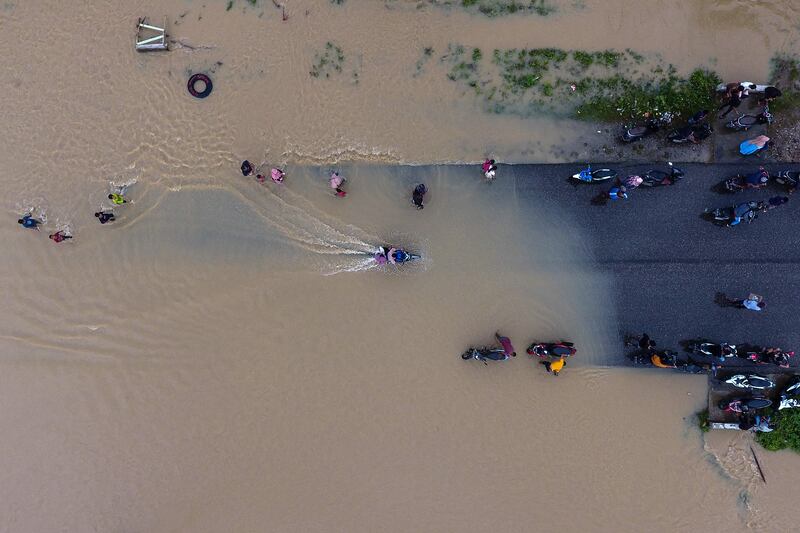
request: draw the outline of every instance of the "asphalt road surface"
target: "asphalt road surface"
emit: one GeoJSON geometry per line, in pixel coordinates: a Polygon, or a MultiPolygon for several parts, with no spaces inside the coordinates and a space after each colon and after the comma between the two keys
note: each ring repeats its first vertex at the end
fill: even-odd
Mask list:
{"type": "MultiPolygon", "coordinates": [[[[532,198],[564,213],[577,224],[588,242],[598,269],[610,276],[619,324],[620,350],[606,358],[614,364],[627,364],[622,349],[622,334],[648,332],[663,348],[673,348],[681,352],[680,342],[702,337],[717,342],[775,346],[798,351],[793,367],[800,358],[800,269],[800,196],[791,197],[788,203],[761,215],[754,222],[733,227],[719,227],[701,218],[704,209],[787,194],[781,185],[774,183],[764,190],[721,194],[711,188],[731,175],[756,171],[760,162],[755,160],[748,164],[677,164],[687,175],[674,186],[635,189],[631,192],[628,200],[611,202],[604,206],[592,205],[591,198],[611,187],[611,183],[570,185],[567,177],[580,170],[580,165],[518,165],[499,168],[498,179],[513,179],[520,202],[532,198]],[[744,298],[751,292],[762,295],[767,305],[762,312],[722,307],[714,303],[716,293],[724,293],[731,298],[744,298]]],[[[606,165],[618,170],[620,175],[641,174],[652,168],[667,170],[667,164],[606,165]]],[[[800,169],[800,164],[766,165],[771,174],[783,169],[800,169]]]]}

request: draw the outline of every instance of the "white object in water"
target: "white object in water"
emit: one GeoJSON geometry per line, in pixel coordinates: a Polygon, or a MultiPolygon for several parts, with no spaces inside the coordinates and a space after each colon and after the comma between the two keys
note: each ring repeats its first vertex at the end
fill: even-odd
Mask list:
{"type": "Polygon", "coordinates": [[[137,27],[137,32],[135,46],[136,50],[142,52],[147,51],[168,50],[168,45],[166,39],[166,16],[164,20],[164,27],[158,27],[147,24],[146,16],[138,20],[137,27]]]}

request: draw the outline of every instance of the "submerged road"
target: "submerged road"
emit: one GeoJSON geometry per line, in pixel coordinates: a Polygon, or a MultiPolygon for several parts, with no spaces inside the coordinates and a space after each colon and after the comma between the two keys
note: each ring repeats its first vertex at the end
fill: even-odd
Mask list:
{"type": "MultiPolygon", "coordinates": [[[[591,199],[611,184],[582,184],[576,188],[567,183],[567,177],[579,170],[579,165],[517,165],[499,168],[498,179],[513,179],[520,202],[536,199],[530,205],[545,204],[548,209],[557,209],[577,224],[591,248],[598,268],[611,276],[621,339],[623,332],[648,332],[661,347],[681,350],[680,341],[701,337],[716,341],[777,346],[800,353],[800,197],[794,196],[787,204],[763,214],[752,223],[729,228],[716,226],[700,217],[705,207],[723,206],[750,200],[765,200],[774,195],[786,195],[783,187],[775,183],[765,190],[723,194],[712,191],[712,187],[733,174],[756,171],[760,161],[745,164],[677,164],[687,175],[675,186],[635,189],[626,201],[609,202],[604,206],[591,205],[591,199]],[[768,306],[761,312],[721,307],[714,302],[718,291],[738,299],[752,292],[763,295],[768,306]]],[[[667,169],[666,164],[641,165],[611,164],[621,175],[642,174],[651,168],[667,169]]],[[[620,350],[607,359],[613,364],[627,364],[620,350]]],[[[796,165],[766,165],[771,172],[786,168],[800,168],[796,165]]]]}

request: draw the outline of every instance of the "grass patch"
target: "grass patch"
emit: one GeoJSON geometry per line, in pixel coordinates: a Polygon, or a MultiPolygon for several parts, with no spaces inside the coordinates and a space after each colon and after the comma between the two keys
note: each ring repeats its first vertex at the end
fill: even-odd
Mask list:
{"type": "Polygon", "coordinates": [[[415,65],[415,71],[412,77],[419,77],[423,72],[423,68],[433,55],[434,51],[434,47],[424,47],[421,56],[417,61],[415,65]]]}
{"type": "Polygon", "coordinates": [[[312,65],[310,72],[311,77],[322,77],[329,78],[332,74],[341,73],[343,69],[343,65],[345,60],[345,56],[341,47],[331,41],[327,41],[323,50],[316,53],[312,65]]]}
{"type": "Polygon", "coordinates": [[[459,7],[473,13],[483,15],[489,17],[497,17],[518,14],[531,14],[541,16],[547,16],[557,11],[557,7],[548,0],[428,0],[429,4],[440,7],[451,8],[459,7]]]}
{"type": "Polygon", "coordinates": [[[756,433],[756,441],[767,450],[774,451],[785,449],[790,449],[796,452],[800,453],[800,410],[796,409],[787,409],[778,412],[773,418],[773,422],[776,427],[774,431],[767,433],[756,433]]]}
{"type": "Polygon", "coordinates": [[[710,431],[709,417],[709,413],[708,408],[696,413],[695,417],[698,428],[704,433],[710,431]]]}
{"type": "Polygon", "coordinates": [[[773,84],[782,90],[782,96],[770,103],[770,110],[777,113],[800,110],[800,61],[797,57],[782,54],[774,56],[771,60],[772,67],[771,79],[773,84]]]}
{"type": "Polygon", "coordinates": [[[670,69],[664,78],[644,81],[632,81],[619,75],[599,80],[595,84],[597,94],[593,99],[578,106],[576,114],[579,118],[611,121],[623,118],[635,118],[670,113],[679,116],[688,116],[701,109],[711,109],[714,104],[715,88],[722,80],[713,72],[697,68],[688,78],[680,78],[670,69]]]}
{"type": "Polygon", "coordinates": [[[469,53],[463,45],[451,43],[440,61],[447,66],[447,78],[483,97],[485,109],[490,112],[526,115],[542,111],[590,120],[610,121],[638,119],[659,114],[670,113],[676,116],[690,116],[700,109],[710,109],[714,103],[715,88],[720,81],[714,72],[698,69],[685,78],[677,76],[674,67],[657,59],[648,60],[645,56],[629,49],[624,51],[608,50],[593,51],[550,48],[518,49],[494,49],[490,55],[475,47],[469,53]]]}

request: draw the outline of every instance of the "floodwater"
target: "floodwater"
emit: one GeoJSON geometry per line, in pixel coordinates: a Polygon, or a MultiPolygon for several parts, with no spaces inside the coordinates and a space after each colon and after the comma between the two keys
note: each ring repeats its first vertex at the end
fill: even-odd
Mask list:
{"type": "Polygon", "coordinates": [[[519,201],[509,179],[487,185],[463,167],[388,166],[374,164],[476,161],[489,152],[508,161],[557,160],[551,146],[591,131],[587,125],[487,114],[435,70],[413,77],[421,48],[456,42],[490,46],[632,47],[659,51],[683,69],[711,60],[725,76],[763,79],[771,54],[793,44],[793,2],[661,2],[639,6],[621,2],[565,2],[558,14],[490,20],[417,2],[348,1],[342,7],[320,2],[286,2],[287,22],[270,3],[252,8],[238,0],[228,12],[224,2],[5,2],[0,5],[0,88],[4,96],[0,191],[7,223],[2,224],[0,357],[0,531],[604,531],[789,530],[796,518],[787,506],[799,458],[757,450],[769,484],[760,484],[744,436],[700,435],[690,418],[705,402],[705,378],[608,368],[602,357],[616,342],[612,286],[594,271],[590,249],[572,224],[544,206],[519,201]],[[564,337],[576,342],[581,352],[556,379],[523,354],[528,341],[564,337]],[[171,36],[185,45],[165,54],[137,55],[132,48],[134,22],[145,13],[155,20],[168,15],[171,36]],[[310,78],[313,53],[334,37],[351,56],[359,80],[310,78]],[[458,358],[466,346],[490,342],[497,328],[512,337],[521,356],[489,367],[458,358]],[[424,258],[404,269],[375,269],[368,254],[381,243],[401,243],[424,258]],[[259,184],[237,172],[242,158],[288,166],[285,185],[259,184]],[[58,245],[12,221],[29,208],[47,220],[46,231],[69,226],[76,240],[58,245]],[[116,209],[117,223],[102,228],[93,217],[110,190],[124,185],[133,203],[116,209]],[[215,91],[202,102],[186,95],[187,71],[211,72],[215,91]],[[350,194],[344,201],[331,195],[326,182],[330,167],[343,159],[350,194]],[[410,189],[421,180],[430,187],[428,207],[418,212],[409,204],[410,189]]]}

